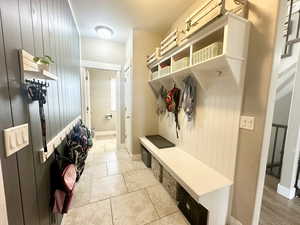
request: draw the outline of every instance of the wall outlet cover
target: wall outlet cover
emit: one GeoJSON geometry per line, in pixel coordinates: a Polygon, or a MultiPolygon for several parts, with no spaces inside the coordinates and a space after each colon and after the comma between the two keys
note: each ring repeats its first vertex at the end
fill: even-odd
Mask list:
{"type": "Polygon", "coordinates": [[[10,128],[4,130],[4,138],[5,144],[6,156],[8,157],[13,154],[17,152],[22,149],[28,145],[29,145],[29,131],[28,124],[24,124],[22,125],[10,128]]]}
{"type": "Polygon", "coordinates": [[[241,116],[240,123],[240,128],[250,130],[254,130],[255,124],[255,117],[247,116],[241,116]]]}

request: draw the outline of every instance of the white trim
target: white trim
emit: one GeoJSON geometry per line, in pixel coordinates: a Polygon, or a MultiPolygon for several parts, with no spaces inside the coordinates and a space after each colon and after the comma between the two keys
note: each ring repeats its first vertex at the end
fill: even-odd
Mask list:
{"type": "Polygon", "coordinates": [[[74,11],[70,0],[68,0],[68,2],[71,12],[75,25],[77,30],[79,34],[80,37],[81,35],[81,33],[79,27],[78,22],[76,18],[75,13],[74,11]]]}
{"type": "Polygon", "coordinates": [[[286,10],[286,0],[281,0],[280,3],[278,16],[277,23],[277,30],[275,44],[275,50],[273,58],[273,63],[272,70],[267,107],[263,140],[262,146],[261,157],[258,176],[254,209],[252,220],[252,225],[257,225],[259,224],[261,208],[262,204],[263,193],[265,180],[265,173],[267,165],[269,147],[271,136],[272,127],[274,111],[276,96],[277,83],[279,68],[280,63],[281,59],[283,41],[281,25],[282,25],[281,21],[287,13],[286,10]]]}
{"type": "Polygon", "coordinates": [[[121,105],[121,71],[119,71],[121,70],[117,71],[117,80],[116,97],[117,95],[116,104],[117,108],[116,115],[117,120],[116,123],[116,133],[117,145],[117,149],[120,149],[121,141],[121,110],[122,112],[121,105]]]}
{"type": "Polygon", "coordinates": [[[4,186],[2,171],[1,162],[1,158],[0,160],[0,210],[1,214],[0,219],[0,224],[3,225],[8,225],[7,210],[6,206],[6,202],[4,186]]]}
{"type": "Polygon", "coordinates": [[[296,190],[295,188],[291,188],[291,189],[285,187],[280,184],[278,184],[277,188],[277,192],[281,195],[290,200],[294,198],[295,196],[296,190]]]}
{"type": "Polygon", "coordinates": [[[66,137],[71,131],[76,124],[81,120],[81,116],[79,116],[70,123],[63,129],[52,139],[47,143],[47,153],[46,151],[45,153],[43,148],[39,150],[40,158],[41,163],[45,163],[55,150],[63,141],[66,137]]]}
{"type": "Polygon", "coordinates": [[[244,225],[242,223],[232,216],[230,218],[229,225],[244,225]]]}
{"type": "Polygon", "coordinates": [[[121,71],[122,68],[121,65],[115,64],[106,63],[93,61],[85,60],[81,60],[81,65],[82,67],[91,68],[107,70],[120,71],[121,71]]]}

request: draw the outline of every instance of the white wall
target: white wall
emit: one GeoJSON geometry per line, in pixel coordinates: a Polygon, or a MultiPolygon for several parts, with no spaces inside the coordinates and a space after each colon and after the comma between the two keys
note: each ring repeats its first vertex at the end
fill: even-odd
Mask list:
{"type": "Polygon", "coordinates": [[[242,98],[241,93],[235,89],[233,82],[230,80],[220,79],[214,81],[214,83],[209,89],[205,91],[198,84],[197,91],[197,102],[195,118],[193,122],[188,122],[182,110],[179,117],[179,122],[181,127],[179,140],[176,138],[175,125],[173,114],[168,114],[164,116],[160,116],[159,125],[159,134],[175,142],[179,148],[189,153],[228,178],[234,180],[236,154],[239,125],[241,98],[242,98]]]}
{"type": "Polygon", "coordinates": [[[146,56],[152,54],[154,50],[159,44],[162,39],[161,33],[150,32],[143,30],[135,29],[133,32],[133,65],[132,90],[133,94],[132,113],[132,125],[133,141],[132,154],[135,155],[140,153],[140,146],[138,138],[146,135],[157,134],[158,132],[158,116],[156,113],[156,97],[148,83],[149,77],[148,69],[146,63],[146,56]]]}
{"type": "Polygon", "coordinates": [[[87,38],[82,37],[81,42],[81,48],[82,60],[87,60],[100,62],[105,63],[117,64],[122,65],[125,63],[125,45],[124,43],[114,42],[106,40],[87,38]]]}

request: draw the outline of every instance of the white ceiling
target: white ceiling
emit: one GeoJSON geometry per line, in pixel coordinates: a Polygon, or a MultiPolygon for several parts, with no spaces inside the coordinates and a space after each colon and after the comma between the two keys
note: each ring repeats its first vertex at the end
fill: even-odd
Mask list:
{"type": "Polygon", "coordinates": [[[197,0],[71,0],[71,4],[77,20],[82,37],[98,38],[94,29],[97,25],[107,25],[113,28],[115,32],[113,39],[114,41],[125,42],[128,36],[129,30],[132,28],[146,29],[150,31],[165,32],[170,26],[190,5],[197,0]]]}

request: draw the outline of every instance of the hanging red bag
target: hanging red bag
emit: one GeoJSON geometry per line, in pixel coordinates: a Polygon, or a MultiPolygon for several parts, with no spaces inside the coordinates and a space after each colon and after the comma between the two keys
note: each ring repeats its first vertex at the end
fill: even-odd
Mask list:
{"type": "Polygon", "coordinates": [[[176,132],[177,138],[179,138],[178,131],[179,129],[180,131],[180,127],[178,119],[179,107],[181,90],[179,89],[174,85],[174,88],[170,90],[167,94],[166,99],[165,97],[166,106],[168,111],[174,113],[176,126],[176,132]]]}

